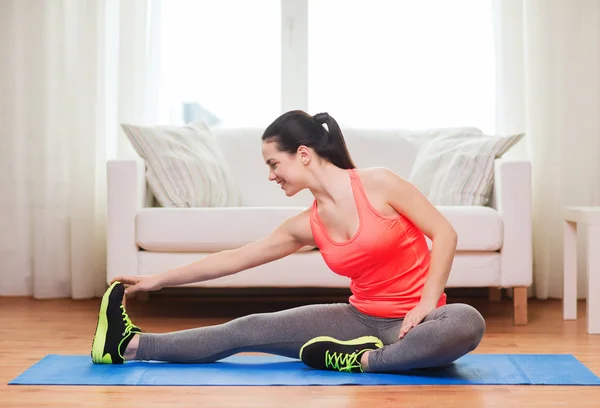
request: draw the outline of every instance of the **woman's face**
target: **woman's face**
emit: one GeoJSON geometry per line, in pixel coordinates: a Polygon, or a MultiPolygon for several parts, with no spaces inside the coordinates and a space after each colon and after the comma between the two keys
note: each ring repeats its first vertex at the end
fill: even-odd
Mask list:
{"type": "Polygon", "coordinates": [[[306,170],[306,164],[308,164],[306,147],[302,147],[297,153],[291,154],[284,152],[278,150],[274,141],[264,141],[262,147],[263,158],[269,167],[269,180],[277,183],[287,196],[292,196],[306,188],[305,178],[306,170]]]}

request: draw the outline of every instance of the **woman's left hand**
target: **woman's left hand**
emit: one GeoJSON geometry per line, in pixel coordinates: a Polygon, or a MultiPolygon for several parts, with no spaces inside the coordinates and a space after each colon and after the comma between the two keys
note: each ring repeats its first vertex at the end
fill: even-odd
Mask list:
{"type": "Polygon", "coordinates": [[[409,330],[421,323],[428,314],[435,309],[435,305],[432,305],[424,303],[420,303],[407,313],[403,321],[403,323],[400,329],[399,338],[402,339],[407,334],[409,330]]]}

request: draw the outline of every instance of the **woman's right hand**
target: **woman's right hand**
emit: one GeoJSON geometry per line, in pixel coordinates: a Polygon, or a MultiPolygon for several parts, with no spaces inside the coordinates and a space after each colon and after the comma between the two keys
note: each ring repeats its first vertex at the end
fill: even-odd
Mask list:
{"type": "Polygon", "coordinates": [[[116,281],[120,282],[125,285],[126,285],[125,294],[130,295],[137,292],[150,291],[155,291],[163,288],[159,279],[155,274],[150,276],[123,276],[115,277],[111,282],[111,284],[116,281]]]}

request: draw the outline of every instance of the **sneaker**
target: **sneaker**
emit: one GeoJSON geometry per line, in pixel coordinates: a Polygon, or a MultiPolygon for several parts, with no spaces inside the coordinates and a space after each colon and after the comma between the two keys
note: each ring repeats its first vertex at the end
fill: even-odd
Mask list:
{"type": "Polygon", "coordinates": [[[372,336],[366,336],[348,341],[342,341],[329,337],[324,336],[322,337],[317,337],[304,344],[300,351],[300,358],[304,364],[312,368],[326,370],[345,372],[363,372],[360,362],[361,357],[365,352],[377,349],[383,347],[381,340],[372,336]]]}
{"type": "Polygon", "coordinates": [[[103,296],[100,308],[99,316],[95,334],[93,341],[91,355],[93,363],[98,364],[124,364],[124,359],[123,355],[130,340],[137,334],[142,332],[140,328],[132,324],[122,304],[124,293],[124,285],[119,282],[114,282],[107,290],[103,296]]]}

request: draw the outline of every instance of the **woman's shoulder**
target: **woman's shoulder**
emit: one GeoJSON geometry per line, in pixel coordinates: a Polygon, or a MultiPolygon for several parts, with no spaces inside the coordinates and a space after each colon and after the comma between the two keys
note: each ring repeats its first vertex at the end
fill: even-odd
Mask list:
{"type": "Polygon", "coordinates": [[[379,186],[383,185],[387,186],[391,184],[396,184],[400,182],[406,182],[406,180],[391,170],[385,167],[370,167],[366,168],[357,168],[356,171],[360,178],[363,183],[368,183],[379,186]]]}
{"type": "Polygon", "coordinates": [[[369,168],[365,168],[357,169],[357,173],[359,177],[364,189],[368,191],[376,191],[385,193],[385,195],[390,194],[404,194],[411,193],[415,190],[415,186],[408,180],[389,169],[384,167],[373,167],[369,168]]]}

